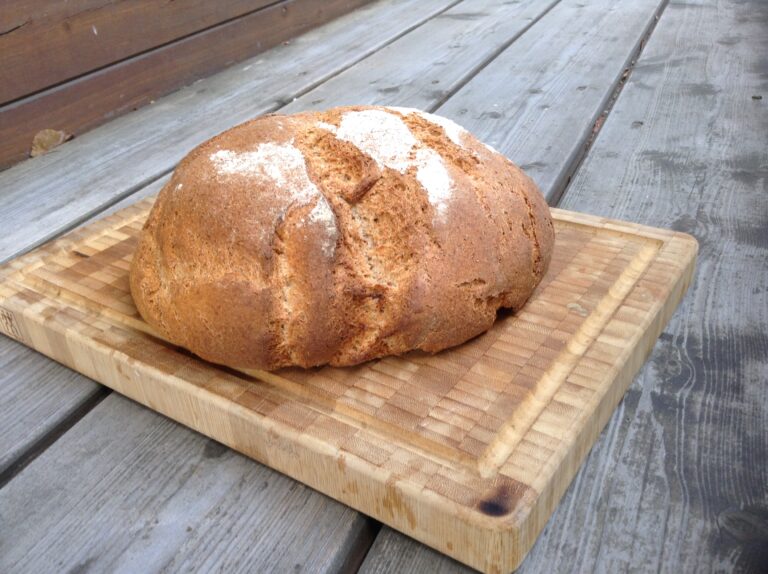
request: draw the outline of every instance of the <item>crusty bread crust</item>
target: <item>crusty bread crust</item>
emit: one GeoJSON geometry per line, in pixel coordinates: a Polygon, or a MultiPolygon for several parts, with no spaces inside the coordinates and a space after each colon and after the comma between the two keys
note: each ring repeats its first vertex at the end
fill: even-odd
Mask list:
{"type": "Polygon", "coordinates": [[[131,292],[141,315],[164,337],[210,361],[234,367],[270,370],[286,366],[348,365],[416,349],[434,352],[459,344],[489,329],[500,307],[519,309],[531,294],[549,264],[555,237],[549,210],[535,184],[515,165],[448,120],[408,109],[357,106],[288,116],[268,115],[237,126],[200,145],[183,160],[159,196],[144,227],[131,267],[131,292]]]}

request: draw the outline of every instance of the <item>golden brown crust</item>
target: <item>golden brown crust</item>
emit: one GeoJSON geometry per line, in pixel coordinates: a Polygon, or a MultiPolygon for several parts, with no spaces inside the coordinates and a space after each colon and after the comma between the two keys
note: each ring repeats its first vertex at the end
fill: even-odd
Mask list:
{"type": "Polygon", "coordinates": [[[185,158],[161,192],[145,226],[131,268],[131,291],[141,315],[163,336],[208,360],[240,368],[274,369],[285,366],[350,365],[381,356],[421,349],[432,353],[463,342],[490,328],[499,307],[521,308],[547,269],[555,237],[549,210],[534,183],[519,168],[453,124],[413,110],[359,106],[286,116],[265,116],[236,127],[202,144],[185,158]]]}

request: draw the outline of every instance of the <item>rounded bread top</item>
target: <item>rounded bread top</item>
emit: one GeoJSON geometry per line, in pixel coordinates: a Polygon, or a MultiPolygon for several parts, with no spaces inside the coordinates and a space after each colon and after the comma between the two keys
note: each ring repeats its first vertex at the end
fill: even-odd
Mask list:
{"type": "Polygon", "coordinates": [[[549,211],[535,184],[515,165],[450,120],[413,109],[354,106],[288,116],[268,115],[239,125],[202,144],[185,157],[157,199],[140,238],[131,268],[131,289],[140,314],[167,339],[211,361],[239,368],[273,369],[284,366],[349,365],[377,357],[420,349],[431,353],[460,343],[490,328],[500,307],[519,308],[529,297],[548,265],[555,236],[549,211]]]}

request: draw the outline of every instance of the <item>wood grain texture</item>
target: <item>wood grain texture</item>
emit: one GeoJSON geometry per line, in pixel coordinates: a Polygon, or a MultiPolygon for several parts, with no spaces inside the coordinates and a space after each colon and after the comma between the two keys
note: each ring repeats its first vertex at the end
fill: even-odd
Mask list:
{"type": "Polygon", "coordinates": [[[280,113],[291,113],[308,110],[319,110],[342,105],[402,105],[431,111],[459,88],[556,5],[560,0],[546,2],[526,0],[511,2],[504,0],[465,0],[433,18],[417,29],[402,37],[283,107],[280,113]]]}
{"type": "Polygon", "coordinates": [[[532,572],[567,545],[581,549],[560,569],[641,569],[671,572],[765,572],[768,568],[768,390],[768,306],[766,300],[768,241],[768,148],[765,143],[768,132],[768,5],[758,1],[709,0],[697,3],[671,2],[596,144],[563,202],[563,206],[687,231],[700,239],[701,250],[695,282],[675,320],[669,325],[633,389],[623,412],[617,413],[588,473],[565,502],[561,518],[533,555],[532,572]],[[604,185],[618,190],[608,199],[597,191],[604,185]],[[573,525],[588,523],[590,528],[576,530],[573,525]]]}
{"type": "Polygon", "coordinates": [[[561,211],[555,212],[557,247],[549,271],[529,303],[514,316],[497,322],[487,334],[434,357],[417,354],[388,358],[347,369],[285,369],[274,373],[248,372],[249,376],[209,365],[161,341],[137,314],[128,287],[128,268],[138,234],[153,200],[146,200],[16,260],[0,271],[0,330],[106,385],[480,569],[496,573],[515,567],[530,546],[687,287],[697,246],[689,236],[561,211]]]}
{"type": "Polygon", "coordinates": [[[359,570],[359,574],[386,574],[394,572],[403,573],[427,572],[437,574],[469,574],[475,571],[449,557],[421,544],[399,532],[388,527],[383,527],[376,538],[359,570]]]}
{"type": "MultiPolygon", "coordinates": [[[[765,99],[768,88],[768,14],[762,2],[707,1],[694,3],[670,2],[594,145],[561,202],[566,207],[684,230],[698,237],[701,246],[695,279],[689,294],[658,342],[649,361],[627,393],[519,572],[731,572],[764,572],[768,566],[768,478],[764,462],[768,456],[768,364],[766,284],[768,161],[764,138],[768,128],[765,99]]],[[[384,529],[369,553],[361,572],[466,572],[464,567],[389,529],[384,529]]]]}
{"type": "Polygon", "coordinates": [[[85,4],[89,6],[97,5],[102,0],[83,0],[76,5],[68,2],[52,2],[49,0],[6,0],[3,4],[3,10],[0,14],[0,32],[6,33],[23,25],[28,19],[30,12],[37,14],[40,18],[64,18],[77,12],[80,5],[85,4]]]}
{"type": "Polygon", "coordinates": [[[58,425],[72,417],[81,407],[94,399],[101,392],[98,384],[73,371],[46,359],[36,352],[3,336],[0,340],[0,436],[0,477],[7,472],[38,444],[58,425]]]}
{"type": "Polygon", "coordinates": [[[0,36],[0,51],[2,55],[0,69],[0,105],[134,55],[264,7],[271,0],[230,0],[226,2],[211,3],[203,0],[186,1],[182,3],[141,0],[133,2],[115,2],[108,0],[82,0],[78,2],[25,2],[26,7],[6,6],[3,10],[8,12],[0,36]]]}
{"type": "Polygon", "coordinates": [[[453,0],[427,0],[414,4],[405,0],[383,0],[354,11],[257,57],[179,91],[152,105],[110,122],[42,156],[29,160],[0,173],[0,186],[3,190],[3,210],[0,214],[0,227],[7,231],[0,236],[0,261],[4,261],[59,234],[166,173],[193,147],[225,129],[258,115],[277,109],[291,99],[358,61],[457,2],[453,0]]]}
{"type": "Polygon", "coordinates": [[[284,572],[339,572],[357,565],[349,561],[370,545],[372,525],[361,515],[272,470],[254,463],[224,446],[176,424],[114,393],[0,491],[0,504],[4,525],[13,525],[13,536],[0,536],[0,568],[4,573],[86,571],[136,572],[171,571],[284,572]],[[92,461],[98,452],[99,466],[82,462],[92,461]]]}
{"type": "Polygon", "coordinates": [[[436,111],[453,119],[516,162],[536,181],[550,202],[559,195],[586,143],[598,118],[663,4],[665,0],[647,0],[628,2],[605,0],[586,2],[579,0],[563,0],[516,42],[496,58],[436,111]]]}
{"type": "Polygon", "coordinates": [[[110,119],[147,104],[159,97],[229,65],[247,58],[363,4],[367,0],[332,0],[319,3],[312,0],[285,0],[191,35],[23,99],[0,108],[0,167],[5,167],[28,156],[33,136],[42,129],[60,130],[76,136],[110,119]]]}

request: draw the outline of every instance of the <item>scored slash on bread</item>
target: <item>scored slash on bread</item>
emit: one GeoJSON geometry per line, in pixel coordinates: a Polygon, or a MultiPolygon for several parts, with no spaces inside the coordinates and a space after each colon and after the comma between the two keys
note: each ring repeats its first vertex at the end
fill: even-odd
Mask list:
{"type": "Polygon", "coordinates": [[[234,367],[270,370],[286,366],[351,365],[378,357],[419,349],[432,353],[461,343],[489,329],[500,307],[520,309],[546,271],[555,237],[549,210],[535,184],[520,169],[450,120],[412,109],[356,106],[284,116],[271,114],[237,126],[200,145],[183,160],[159,196],[143,230],[131,269],[131,292],[141,314],[162,336],[210,361],[234,367]]]}

